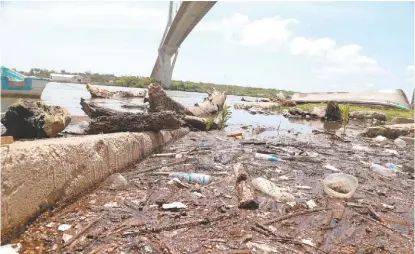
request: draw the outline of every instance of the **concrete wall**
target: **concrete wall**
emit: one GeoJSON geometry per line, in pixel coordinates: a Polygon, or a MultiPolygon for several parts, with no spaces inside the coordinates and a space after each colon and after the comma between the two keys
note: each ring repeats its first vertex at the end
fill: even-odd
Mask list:
{"type": "Polygon", "coordinates": [[[73,197],[105,179],[112,173],[125,169],[162,146],[168,142],[183,136],[187,133],[187,128],[171,131],[135,133],[120,133],[73,137],[69,138],[59,138],[17,142],[1,147],[1,178],[1,198],[1,234],[3,242],[9,240],[11,235],[20,233],[28,221],[35,218],[46,209],[51,207],[58,201],[73,197]]]}

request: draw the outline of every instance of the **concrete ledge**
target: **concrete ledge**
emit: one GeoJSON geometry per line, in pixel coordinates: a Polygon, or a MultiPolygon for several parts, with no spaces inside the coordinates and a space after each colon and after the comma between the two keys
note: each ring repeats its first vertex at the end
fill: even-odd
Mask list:
{"type": "Polygon", "coordinates": [[[132,165],[168,142],[181,137],[188,133],[188,128],[170,131],[134,133],[117,133],[64,138],[59,138],[17,142],[1,147],[2,166],[1,201],[1,234],[3,242],[16,234],[20,233],[28,222],[37,217],[40,213],[54,205],[59,201],[68,199],[82,193],[90,187],[102,181],[114,172],[118,172],[132,165]]]}

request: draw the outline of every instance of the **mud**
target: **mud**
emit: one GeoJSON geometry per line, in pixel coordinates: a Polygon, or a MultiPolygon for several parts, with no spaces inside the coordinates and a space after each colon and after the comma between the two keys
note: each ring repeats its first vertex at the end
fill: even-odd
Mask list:
{"type": "Polygon", "coordinates": [[[362,162],[370,162],[382,165],[389,162],[399,165],[406,163],[413,165],[414,147],[400,149],[394,145],[392,139],[380,144],[370,139],[357,136],[355,127],[348,130],[346,137],[352,142],[344,142],[330,135],[279,131],[273,136],[259,136],[251,131],[251,138],[263,141],[255,144],[246,144],[219,131],[205,132],[193,132],[163,149],[162,153],[180,153],[179,158],[169,157],[151,157],[135,165],[130,171],[122,173],[130,184],[126,190],[109,190],[104,184],[70,203],[58,204],[54,209],[44,213],[19,237],[11,242],[22,244],[21,253],[247,253],[412,253],[414,238],[413,208],[414,178],[413,173],[399,172],[396,178],[386,178],[366,168],[362,162]],[[263,177],[286,189],[295,196],[295,203],[280,203],[262,193],[256,192],[259,208],[255,210],[238,209],[233,166],[236,162],[242,162],[250,178],[263,177]],[[322,169],[327,163],[358,178],[359,185],[353,197],[349,200],[330,198],[323,190],[322,179],[333,171],[322,169]],[[171,179],[167,172],[205,173],[213,176],[213,180],[204,186],[196,183],[168,184],[171,179]],[[257,150],[268,150],[275,152],[275,156],[289,156],[299,157],[316,153],[319,160],[313,161],[294,160],[279,162],[257,160],[253,157],[257,150]],[[182,202],[187,208],[164,210],[162,204],[182,202]],[[63,232],[56,230],[60,224],[69,224],[72,228],[63,232]],[[309,205],[312,199],[317,206],[310,212],[309,205]],[[398,155],[386,153],[386,149],[396,150],[398,155]]]}

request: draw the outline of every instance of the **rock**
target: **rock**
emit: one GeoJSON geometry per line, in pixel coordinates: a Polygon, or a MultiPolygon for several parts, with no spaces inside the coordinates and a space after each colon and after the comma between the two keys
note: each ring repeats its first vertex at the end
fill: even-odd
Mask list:
{"type": "Polygon", "coordinates": [[[325,112],[326,108],[324,107],[314,107],[310,112],[311,117],[319,118],[323,118],[325,116],[325,112]]]}
{"type": "Polygon", "coordinates": [[[12,136],[16,139],[29,138],[40,138],[55,137],[68,126],[71,121],[70,113],[65,108],[58,106],[50,106],[46,105],[42,102],[19,100],[16,103],[10,106],[1,122],[6,128],[5,136],[12,136]]]}
{"type": "Polygon", "coordinates": [[[406,118],[399,117],[395,117],[389,122],[392,124],[399,124],[414,123],[414,119],[406,118]]]}
{"type": "Polygon", "coordinates": [[[293,108],[290,108],[289,113],[292,115],[303,115],[304,113],[302,110],[295,107],[291,107],[293,108]]]}
{"type": "Polygon", "coordinates": [[[368,137],[372,137],[372,138],[377,136],[380,135],[384,136],[390,139],[395,139],[399,137],[400,136],[407,136],[413,133],[414,131],[414,125],[413,123],[411,124],[399,124],[389,125],[377,126],[369,127],[361,134],[368,137]]]}
{"type": "Polygon", "coordinates": [[[375,119],[381,121],[386,121],[386,115],[384,112],[368,111],[353,111],[355,112],[350,112],[349,115],[350,118],[361,119],[375,119]]]}
{"type": "Polygon", "coordinates": [[[126,179],[119,173],[115,173],[108,177],[106,182],[108,189],[115,190],[120,190],[125,189],[128,187],[128,183],[126,179]]]}
{"type": "Polygon", "coordinates": [[[313,209],[313,208],[317,207],[317,205],[314,200],[310,199],[312,200],[307,201],[306,204],[309,209],[313,209]]]}
{"type": "Polygon", "coordinates": [[[342,112],[337,102],[333,101],[329,101],[327,104],[325,115],[325,119],[328,121],[342,121],[342,112]]]}

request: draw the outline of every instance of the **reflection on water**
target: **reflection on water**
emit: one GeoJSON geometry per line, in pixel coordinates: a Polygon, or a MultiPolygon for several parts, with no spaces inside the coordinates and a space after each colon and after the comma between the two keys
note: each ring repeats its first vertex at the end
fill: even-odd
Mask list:
{"type": "MultiPolygon", "coordinates": [[[[309,133],[314,128],[322,128],[322,123],[318,121],[308,121],[303,119],[289,120],[279,115],[259,115],[261,114],[252,115],[245,111],[235,110],[232,105],[241,101],[242,96],[227,95],[226,104],[232,106],[232,117],[228,123],[229,127],[227,129],[230,131],[239,129],[243,126],[248,125],[254,126],[258,125],[276,128],[280,130],[292,130],[309,133]]],[[[72,84],[51,82],[46,87],[41,98],[47,105],[51,105],[64,106],[73,116],[85,116],[80,104],[80,98],[90,99],[91,97],[84,84],[72,84]]],[[[142,112],[141,108],[123,108],[122,105],[129,104],[137,104],[144,105],[142,98],[133,98],[131,99],[93,99],[93,101],[101,106],[107,107],[116,110],[127,112],[142,112]]],[[[193,105],[203,100],[207,95],[203,93],[175,91],[165,91],[168,95],[184,105],[193,105]]],[[[112,91],[140,91],[140,88],[132,88],[109,86],[96,86],[102,88],[112,91]]],[[[3,115],[9,106],[17,100],[16,98],[2,98],[1,103],[1,110],[3,115]]],[[[254,101],[256,99],[248,96],[243,98],[254,101]]],[[[272,132],[265,132],[261,135],[266,135],[272,132]]]]}

